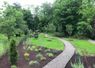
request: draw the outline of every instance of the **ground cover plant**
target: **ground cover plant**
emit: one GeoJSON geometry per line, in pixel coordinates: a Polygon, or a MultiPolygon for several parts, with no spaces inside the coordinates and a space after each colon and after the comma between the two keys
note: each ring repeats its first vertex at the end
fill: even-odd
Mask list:
{"type": "Polygon", "coordinates": [[[74,54],[70,61],[68,63],[66,67],[67,68],[94,68],[95,60],[95,56],[82,56],[78,54],[74,54]]]}

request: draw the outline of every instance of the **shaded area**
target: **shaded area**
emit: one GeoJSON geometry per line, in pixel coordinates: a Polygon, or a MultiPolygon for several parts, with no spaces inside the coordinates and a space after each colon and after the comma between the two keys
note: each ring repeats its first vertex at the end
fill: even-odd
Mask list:
{"type": "Polygon", "coordinates": [[[66,66],[66,68],[72,68],[71,65],[71,63],[75,64],[73,63],[78,63],[79,61],[79,60],[83,63],[84,67],[85,68],[94,68],[93,65],[95,65],[95,56],[81,56],[77,54],[74,54],[74,55],[66,66]]]}

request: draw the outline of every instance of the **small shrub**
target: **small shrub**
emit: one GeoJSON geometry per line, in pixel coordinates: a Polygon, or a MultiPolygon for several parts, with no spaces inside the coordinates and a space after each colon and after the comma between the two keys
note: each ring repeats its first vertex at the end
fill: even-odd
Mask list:
{"type": "Polygon", "coordinates": [[[47,53],[47,56],[52,57],[54,57],[54,54],[52,53],[47,53]]]}
{"type": "Polygon", "coordinates": [[[78,61],[80,62],[73,64],[71,63],[72,68],[84,68],[83,62],[82,64],[80,60],[78,61]]]}
{"type": "Polygon", "coordinates": [[[57,54],[58,52],[58,50],[52,50],[52,53],[57,54]]]}
{"type": "Polygon", "coordinates": [[[45,61],[46,59],[47,58],[43,56],[41,57],[40,58],[41,61],[45,61]]]}
{"type": "Polygon", "coordinates": [[[34,51],[39,52],[39,49],[35,49],[34,51]]]}
{"type": "Polygon", "coordinates": [[[30,47],[33,49],[34,49],[38,48],[35,46],[30,47]]]}
{"type": "Polygon", "coordinates": [[[45,38],[48,38],[48,36],[49,35],[45,34],[45,38]]]}
{"type": "Polygon", "coordinates": [[[29,62],[30,67],[31,66],[37,64],[39,65],[39,62],[37,61],[33,61],[33,60],[29,62]]]}
{"type": "Polygon", "coordinates": [[[16,42],[13,40],[12,39],[10,46],[10,59],[11,65],[16,65],[17,61],[18,54],[17,53],[16,46],[16,42]]]}
{"type": "Polygon", "coordinates": [[[24,52],[24,56],[25,60],[29,60],[29,56],[30,54],[26,52],[25,54],[24,52]]]}
{"type": "Polygon", "coordinates": [[[45,52],[51,52],[51,50],[50,49],[46,49],[45,52]]]}
{"type": "Polygon", "coordinates": [[[17,68],[17,66],[16,65],[12,65],[11,68],[17,68]]]}
{"type": "Polygon", "coordinates": [[[56,31],[55,36],[59,37],[63,37],[64,35],[64,33],[57,32],[56,31]]]}
{"type": "Polygon", "coordinates": [[[39,58],[44,56],[40,53],[36,55],[36,58],[39,58]]]}
{"type": "Polygon", "coordinates": [[[46,60],[46,57],[45,57],[41,54],[40,53],[36,55],[36,58],[42,60],[40,61],[46,60]]]}
{"type": "Polygon", "coordinates": [[[71,36],[73,31],[73,26],[71,25],[66,25],[66,30],[69,36],[71,36]]]}

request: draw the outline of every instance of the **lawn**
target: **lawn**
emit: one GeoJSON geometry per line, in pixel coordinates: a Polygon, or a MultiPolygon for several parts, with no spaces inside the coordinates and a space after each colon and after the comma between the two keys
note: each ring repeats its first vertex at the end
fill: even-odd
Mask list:
{"type": "Polygon", "coordinates": [[[83,40],[73,39],[68,39],[75,47],[77,51],[80,55],[84,55],[84,54],[89,55],[92,56],[90,55],[95,55],[95,44],[91,43],[87,40],[83,40]]]}
{"type": "Polygon", "coordinates": [[[27,43],[30,44],[28,43],[33,44],[39,46],[41,46],[52,49],[63,50],[64,49],[64,45],[58,38],[50,36],[46,37],[45,38],[45,34],[40,34],[38,39],[32,38],[28,38],[27,43]]]}

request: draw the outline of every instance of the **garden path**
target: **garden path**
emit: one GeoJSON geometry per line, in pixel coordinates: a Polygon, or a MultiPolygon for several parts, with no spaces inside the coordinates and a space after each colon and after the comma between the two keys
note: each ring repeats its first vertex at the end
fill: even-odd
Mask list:
{"type": "Polygon", "coordinates": [[[46,65],[42,68],[65,68],[66,64],[67,64],[74,54],[75,53],[75,49],[72,45],[72,44],[67,41],[63,39],[59,39],[65,44],[65,48],[63,52],[58,56],[46,65]]]}
{"type": "Polygon", "coordinates": [[[95,40],[87,40],[90,42],[95,44],[95,40]]]}

